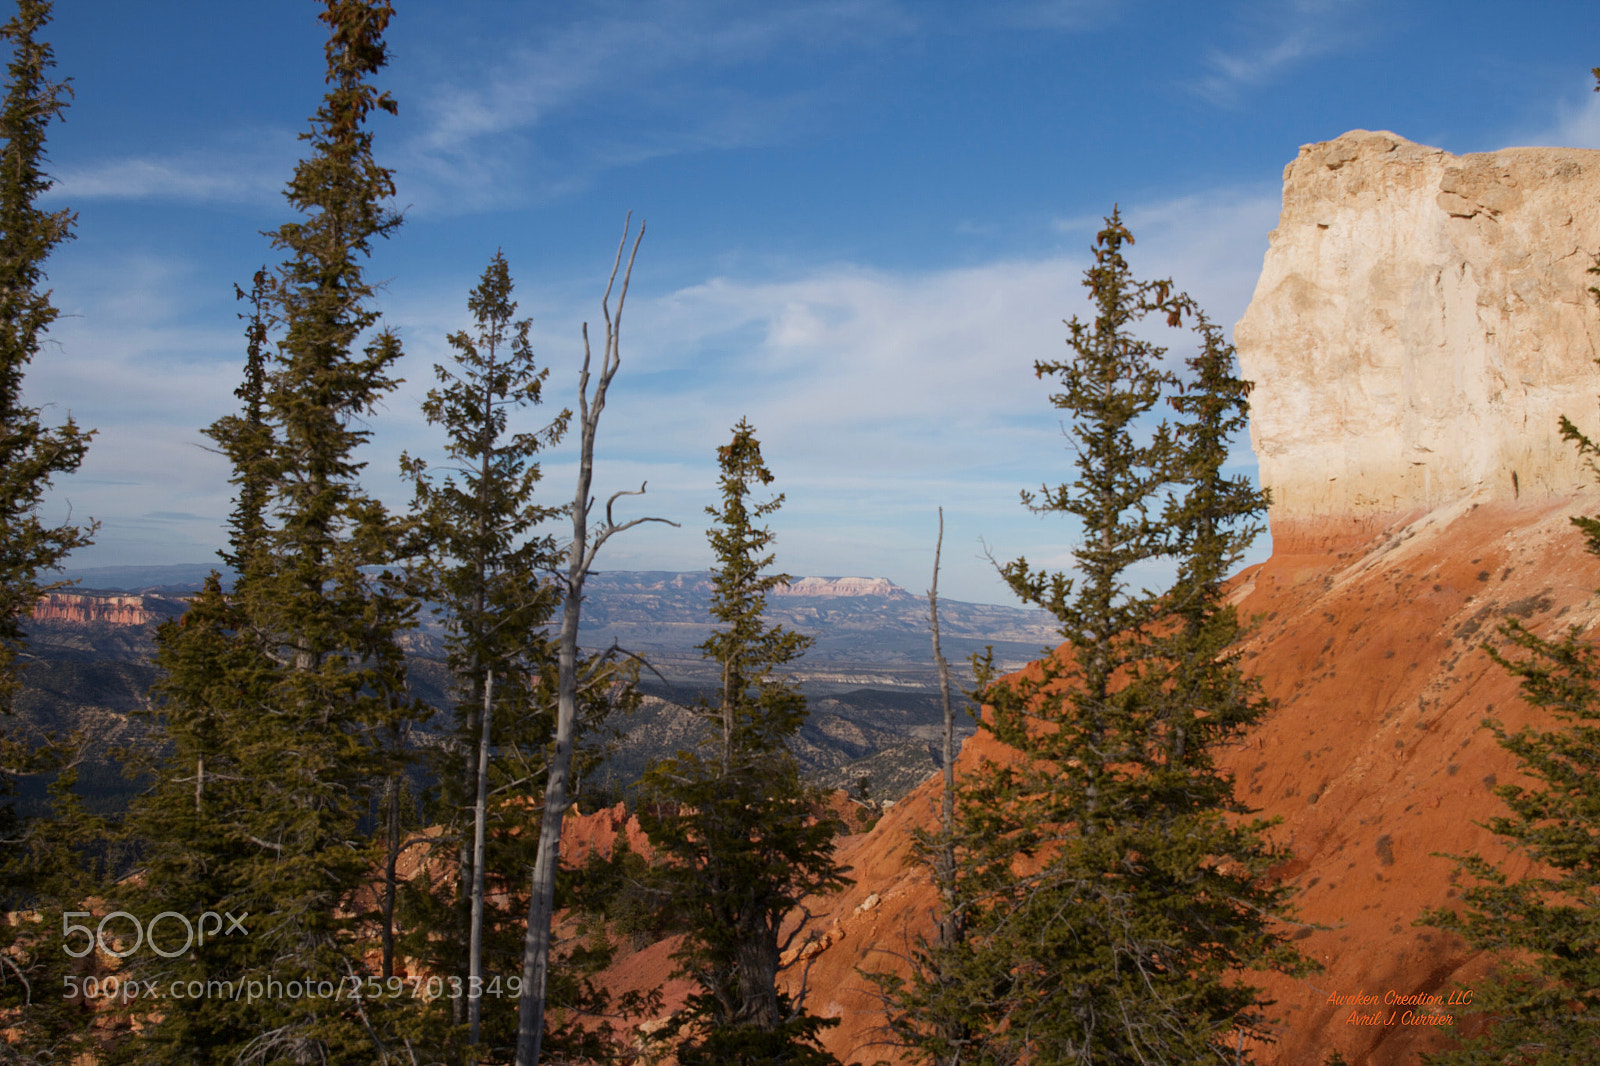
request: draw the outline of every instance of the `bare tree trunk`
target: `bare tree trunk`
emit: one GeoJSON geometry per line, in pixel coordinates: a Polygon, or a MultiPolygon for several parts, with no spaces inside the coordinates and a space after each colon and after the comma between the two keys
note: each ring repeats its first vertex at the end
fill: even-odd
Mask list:
{"type": "MultiPolygon", "coordinates": [[[[481,1032],[482,958],[486,848],[487,801],[491,747],[494,670],[492,662],[484,669],[483,694],[476,759],[468,761],[468,781],[475,779],[474,830],[469,895],[469,951],[467,981],[468,1045],[475,1049],[479,1043],[481,1032]]],[[[480,467],[478,489],[477,533],[479,550],[485,541],[489,521],[487,497],[492,476],[492,456],[495,433],[493,413],[498,349],[494,341],[489,344],[488,371],[485,375],[482,402],[486,415],[479,436],[480,467]]],[[[474,602],[475,643],[482,643],[488,594],[488,565],[480,554],[476,564],[474,602]]],[[[472,676],[476,676],[479,652],[476,646],[472,653],[472,676]]]]}
{"type": "Polygon", "coordinates": [[[746,1026],[766,1032],[776,1030],[785,1020],[779,1003],[776,980],[781,965],[777,932],[761,921],[745,924],[737,949],[737,973],[738,1005],[732,1021],[735,1026],[746,1026]]]}
{"type": "Polygon", "coordinates": [[[395,950],[394,917],[397,888],[397,861],[400,848],[399,809],[400,780],[392,775],[388,781],[385,808],[386,834],[386,850],[382,912],[382,978],[386,980],[393,975],[395,950]]]}
{"type": "MultiPolygon", "coordinates": [[[[471,844],[463,828],[458,837],[457,895],[452,904],[452,916],[457,925],[456,945],[472,939],[472,923],[470,901],[473,876],[473,852],[471,844]]],[[[463,787],[474,780],[476,757],[475,751],[463,744],[463,787]]],[[[452,997],[451,1004],[452,1024],[458,1026],[466,1022],[464,997],[452,997]]],[[[469,676],[476,676],[477,661],[475,652],[471,664],[469,676]]],[[[468,720],[466,733],[476,724],[468,720]]]]}
{"type": "Polygon", "coordinates": [[[590,543],[586,519],[595,500],[590,496],[596,428],[608,388],[620,362],[620,322],[634,262],[645,229],[642,223],[624,273],[615,316],[609,310],[609,300],[627,243],[629,224],[625,226],[602,305],[607,327],[606,344],[599,376],[592,399],[588,393],[590,358],[587,324],[583,331],[585,353],[580,378],[580,456],[577,489],[571,509],[573,536],[568,555],[567,589],[558,644],[558,682],[555,748],[549,767],[524,948],[515,1066],[537,1066],[540,1057],[550,954],[554,888],[563,820],[568,804],[568,783],[576,740],[578,634],[583,584],[600,547],[610,536],[644,522],[668,520],[642,517],[617,525],[612,518],[612,505],[619,496],[641,494],[645,491],[615,493],[607,500],[605,520],[590,543]]]}
{"type": "Polygon", "coordinates": [[[477,776],[474,812],[474,827],[468,979],[469,1046],[476,1047],[480,1039],[484,905],[487,805],[494,678],[494,672],[491,668],[486,671],[477,760],[477,776]]]}
{"type": "MultiPolygon", "coordinates": [[[[955,808],[955,711],[951,696],[948,664],[942,653],[938,612],[937,585],[942,551],[943,519],[941,506],[932,584],[928,593],[933,651],[939,678],[944,720],[942,761],[943,787],[937,848],[931,858],[932,872],[941,897],[941,906],[936,933],[936,945],[946,953],[961,944],[965,937],[966,917],[958,902],[955,808]]],[[[966,1021],[957,1014],[935,1022],[936,1030],[958,1049],[938,1061],[938,1066],[960,1066],[962,1059],[960,1048],[966,1045],[972,1035],[966,1021]]],[[[936,968],[929,975],[940,983],[950,984],[951,975],[936,968]]]]}
{"type": "Polygon", "coordinates": [[[943,527],[942,506],[939,510],[939,528],[932,581],[929,596],[933,654],[938,671],[944,719],[943,746],[943,791],[941,805],[941,828],[939,850],[934,859],[934,875],[940,889],[943,905],[938,930],[939,943],[946,948],[960,942],[963,930],[956,904],[955,878],[956,868],[954,814],[954,761],[955,755],[954,732],[954,709],[951,697],[948,665],[941,651],[938,612],[937,586],[942,548],[943,527]]]}

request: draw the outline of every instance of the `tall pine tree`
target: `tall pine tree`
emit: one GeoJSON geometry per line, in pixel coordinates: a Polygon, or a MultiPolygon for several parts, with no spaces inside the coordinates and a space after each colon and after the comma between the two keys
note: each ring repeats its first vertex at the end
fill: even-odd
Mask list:
{"type": "Polygon", "coordinates": [[[977,664],[991,716],[984,726],[1019,755],[1013,763],[985,765],[959,788],[955,903],[965,935],[957,944],[932,944],[898,997],[900,1035],[932,1063],[1090,1062],[1113,1064],[1216,1061],[1226,1037],[1239,1030],[1261,1034],[1261,995],[1238,975],[1253,968],[1298,969],[1297,957],[1270,926],[1285,896],[1261,880],[1268,866],[1279,859],[1211,759],[1217,742],[1260,716],[1267,706],[1226,650],[1238,623],[1221,599],[1222,575],[1252,533],[1264,500],[1247,484],[1220,476],[1227,441],[1243,417],[1246,386],[1231,375],[1231,351],[1203,320],[1193,386],[1175,400],[1186,424],[1149,426],[1158,406],[1178,385],[1161,363],[1164,350],[1134,334],[1138,321],[1154,315],[1177,327],[1195,308],[1166,281],[1137,282],[1122,253],[1132,237],[1115,212],[1098,236],[1086,279],[1095,317],[1068,322],[1071,359],[1035,363],[1037,376],[1056,375],[1077,457],[1074,481],[1023,498],[1035,511],[1071,513],[1082,524],[1074,576],[1035,570],[1020,558],[1001,571],[1018,595],[1060,619],[1064,647],[1023,677],[996,682],[987,661],[977,664]],[[1131,586],[1139,568],[1176,555],[1179,579],[1165,596],[1131,586]]]}
{"type": "MultiPolygon", "coordinates": [[[[451,1003],[473,1047],[480,1043],[482,999],[469,992],[482,977],[486,859],[491,833],[491,757],[498,747],[539,735],[532,721],[542,716],[533,704],[539,677],[551,657],[543,632],[557,600],[539,576],[553,564],[554,540],[530,535],[538,523],[559,513],[559,508],[538,508],[531,502],[540,467],[531,460],[540,448],[558,442],[571,412],[563,412],[542,432],[505,435],[510,415],[538,402],[548,371],[537,369],[528,339],[529,321],[514,322],[513,286],[506,258],[497,252],[467,302],[477,330],[450,335],[454,366],[435,365],[439,386],[430,391],[422,407],[428,422],[445,428],[449,472],[442,480],[429,473],[421,460],[403,456],[402,467],[416,485],[415,510],[424,547],[417,588],[422,599],[437,604],[447,629],[448,660],[456,688],[451,746],[437,755],[441,822],[457,843],[456,880],[445,970],[459,977],[470,994],[451,1003]]],[[[504,821],[506,795],[496,796],[494,820],[504,821]]],[[[518,788],[518,795],[533,790],[532,781],[518,788]]]]}
{"type": "MultiPolygon", "coordinates": [[[[71,753],[68,741],[38,736],[11,718],[26,641],[24,626],[43,592],[55,586],[40,576],[58,567],[69,552],[89,543],[95,525],[49,524],[40,513],[43,499],[56,477],[78,469],[92,436],[70,418],[52,429],[41,422],[41,409],[25,401],[24,376],[58,314],[43,286],[45,261],[56,246],[69,239],[76,217],[69,211],[44,212],[35,203],[53,184],[44,170],[46,131],[64,110],[68,87],[49,78],[54,64],[52,47],[39,36],[52,18],[50,0],[20,0],[0,34],[11,50],[0,117],[0,727],[0,909],[8,912],[37,907],[40,918],[60,912],[53,907],[83,888],[71,821],[70,772],[56,781],[54,817],[24,817],[14,806],[22,777],[60,771],[71,753]]],[[[78,1025],[59,997],[60,933],[47,921],[0,924],[0,1014],[21,1008],[17,1049],[30,1054],[63,1054],[78,1025]]]]}
{"type": "Polygon", "coordinates": [[[776,981],[784,951],[803,929],[783,933],[784,924],[804,896],[838,890],[848,882],[832,855],[838,820],[819,812],[818,795],[801,781],[795,759],[787,747],[806,717],[806,701],[795,684],[774,674],[801,655],[811,639],[763,621],[768,592],[791,578],[762,572],[773,562],[771,530],[754,524],[779,508],[783,496],[757,503],[750,495],[772,481],[750,423],[741,419],[730,443],[720,449],[722,505],[706,511],[716,521],[708,536],[714,551],[712,615],[721,626],[700,648],[722,670],[720,701],[700,711],[707,730],[700,747],[655,764],[644,778],[641,823],[662,862],[669,909],[688,925],[677,962],[697,988],[671,1025],[681,1066],[751,1066],[836,1063],[817,1043],[817,1034],[831,1022],[807,1013],[802,1002],[779,991],[776,981]]]}
{"type": "MultiPolygon", "coordinates": [[[[413,881],[409,951],[432,971],[457,977],[465,994],[436,1004],[462,1032],[465,1045],[442,1048],[453,1058],[480,1055],[493,1062],[510,1057],[516,1030],[515,1001],[502,980],[519,962],[526,894],[525,871],[533,864],[539,812],[525,800],[542,786],[546,746],[554,727],[552,711],[556,652],[547,628],[560,597],[544,576],[556,567],[557,544],[537,527],[564,510],[533,502],[541,470],[534,456],[561,439],[571,416],[565,409],[540,431],[510,433],[511,420],[539,404],[549,371],[538,367],[528,340],[529,320],[514,321],[513,281],[505,257],[497,252],[467,301],[476,329],[450,335],[455,361],[434,367],[438,383],[422,405],[429,423],[444,427],[448,467],[433,472],[419,459],[404,457],[403,468],[416,484],[415,520],[421,554],[413,589],[438,610],[447,631],[446,643],[455,696],[449,744],[438,748],[432,764],[439,790],[430,858],[452,849],[451,864],[427,863],[413,881]],[[445,884],[439,885],[438,865],[451,870],[445,884]]],[[[587,683],[580,694],[586,731],[632,697],[614,684],[622,675],[602,656],[581,663],[587,683]]],[[[569,1018],[596,1006],[597,992],[567,965],[550,992],[569,1018]]],[[[548,1046],[555,1053],[591,1052],[604,1044],[604,1028],[589,1018],[553,1034],[548,1046]]]]}
{"type": "MultiPolygon", "coordinates": [[[[256,793],[253,808],[240,812],[242,836],[258,848],[241,890],[258,900],[262,940],[275,945],[274,975],[332,980],[366,971],[358,917],[376,858],[364,820],[378,818],[393,833],[394,809],[374,809],[385,783],[392,788],[400,755],[394,738],[417,711],[408,695],[398,634],[411,623],[415,605],[388,585],[370,580],[370,570],[391,563],[397,524],[360,486],[357,450],[369,435],[360,422],[397,383],[388,373],[402,352],[394,333],[380,329],[361,262],[401,221],[385,204],[394,193],[392,175],[374,161],[367,121],[374,111],[396,112],[394,101],[369,83],[387,60],[382,36],[394,11],[388,0],[325,0],[327,91],[304,139],[312,150],[296,169],[285,196],[302,217],[273,233],[273,245],[288,254],[271,289],[272,313],[282,332],[264,381],[263,418],[273,431],[259,462],[266,480],[269,524],[239,577],[233,598],[278,669],[268,692],[261,729],[239,757],[256,793]]],[[[259,1037],[256,1047],[302,1054],[372,1056],[371,1010],[355,1003],[339,1011],[305,1000],[283,1003],[282,1023],[259,1037]]]]}
{"type": "Polygon", "coordinates": [[[40,408],[26,404],[23,386],[25,370],[42,349],[46,333],[58,314],[44,289],[44,263],[55,247],[71,237],[76,216],[69,210],[44,212],[35,203],[53,184],[44,170],[46,128],[64,111],[68,86],[48,79],[54,64],[52,47],[37,37],[51,19],[51,0],[19,0],[16,13],[0,30],[0,38],[12,47],[0,124],[0,712],[9,713],[17,684],[15,665],[24,640],[22,626],[43,591],[39,574],[56,568],[69,552],[88,543],[95,526],[49,525],[41,518],[40,505],[55,476],[78,469],[93,433],[81,430],[71,418],[53,429],[42,425],[40,408]]]}
{"type": "Polygon", "coordinates": [[[301,217],[270,235],[287,257],[272,278],[256,278],[241,412],[207,430],[233,461],[239,493],[228,559],[240,573],[227,597],[215,580],[160,642],[162,716],[173,746],[138,823],[147,835],[147,865],[128,902],[135,913],[214,911],[248,916],[248,935],[217,939],[174,964],[186,975],[258,983],[264,994],[209,1003],[165,1000],[141,1036],[174,1061],[215,1061],[217,1053],[262,1061],[370,1062],[390,1054],[393,1003],[282,992],[292,982],[347,982],[370,975],[367,938],[389,926],[382,886],[371,883],[383,856],[373,837],[393,839],[392,787],[405,754],[399,740],[418,711],[407,693],[399,635],[415,613],[410,599],[371,574],[393,560],[398,524],[360,488],[358,449],[368,435],[361,420],[396,383],[388,372],[401,353],[398,340],[379,324],[361,262],[400,222],[385,205],[395,189],[389,172],[373,160],[367,122],[374,110],[395,112],[393,100],[369,84],[386,60],[383,38],[393,7],[373,0],[325,0],[327,91],[304,139],[311,146],[285,193],[301,217]]]}

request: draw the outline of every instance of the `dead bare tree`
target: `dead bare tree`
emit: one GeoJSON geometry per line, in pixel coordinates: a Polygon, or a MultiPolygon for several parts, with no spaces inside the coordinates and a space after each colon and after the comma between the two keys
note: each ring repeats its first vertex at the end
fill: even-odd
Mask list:
{"type": "Polygon", "coordinates": [[[942,505],[939,509],[939,527],[932,582],[928,595],[929,600],[933,655],[937,666],[942,702],[944,731],[942,756],[943,786],[939,843],[931,861],[935,879],[940,888],[943,903],[938,930],[938,945],[948,948],[960,941],[962,932],[961,917],[955,896],[956,858],[954,804],[955,800],[954,760],[955,756],[954,722],[955,712],[951,696],[949,668],[941,649],[937,591],[943,533],[942,505]]]}
{"type": "Polygon", "coordinates": [[[571,508],[573,534],[568,556],[565,599],[558,645],[558,695],[555,749],[550,762],[533,881],[523,959],[516,1066],[537,1066],[540,1057],[550,950],[554,889],[564,815],[569,805],[568,784],[576,740],[578,679],[577,648],[581,603],[584,581],[602,545],[613,535],[648,521],[678,524],[662,518],[644,517],[617,524],[611,510],[618,496],[643,494],[645,490],[614,492],[606,503],[604,524],[590,537],[587,520],[595,499],[590,496],[596,429],[610,384],[620,364],[620,324],[634,261],[645,230],[641,222],[622,280],[615,315],[608,306],[631,226],[630,212],[602,303],[607,330],[602,365],[592,398],[589,393],[591,352],[586,322],[583,328],[584,356],[580,378],[580,458],[576,493],[571,508]]]}

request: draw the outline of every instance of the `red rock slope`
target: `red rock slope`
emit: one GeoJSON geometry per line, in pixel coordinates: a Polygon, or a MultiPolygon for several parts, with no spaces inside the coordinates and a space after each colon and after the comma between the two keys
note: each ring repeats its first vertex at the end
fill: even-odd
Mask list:
{"type": "MultiPolygon", "coordinates": [[[[1412,924],[1423,910],[1454,899],[1453,864],[1435,852],[1505,854],[1478,824],[1502,810],[1490,788],[1515,779],[1513,765],[1479,724],[1490,713],[1514,728],[1530,718],[1511,680],[1477,648],[1509,613],[1548,633],[1573,623],[1589,629],[1600,616],[1600,564],[1585,553],[1567,518],[1582,509],[1600,510],[1600,496],[1530,505],[1467,505],[1393,526],[1341,551],[1281,553],[1241,575],[1236,594],[1243,610],[1262,617],[1247,646],[1248,665],[1279,704],[1268,722],[1225,754],[1243,795],[1266,814],[1284,819],[1274,835],[1295,854],[1277,875],[1300,889],[1298,943],[1324,970],[1306,979],[1262,979],[1278,1003],[1277,1044],[1256,1050],[1258,1063],[1318,1066],[1335,1047],[1352,1063],[1411,1064],[1419,1051],[1442,1046],[1461,1023],[1461,1010],[1447,1003],[1456,981],[1470,986],[1486,965],[1448,935],[1412,924]],[[1442,996],[1438,1007],[1393,1007],[1355,1009],[1347,996],[1442,996]]],[[[813,906],[816,941],[806,949],[812,1010],[842,1020],[826,1041],[847,1062],[902,1061],[884,1041],[882,1008],[858,970],[899,969],[910,938],[929,930],[932,896],[925,876],[905,863],[912,829],[933,824],[938,781],[931,781],[888,812],[871,832],[844,839],[840,856],[854,867],[855,887],[813,906]]],[[[962,751],[961,769],[998,753],[982,734],[962,751]]],[[[663,973],[665,952],[656,949],[635,958],[653,977],[663,973]]]]}

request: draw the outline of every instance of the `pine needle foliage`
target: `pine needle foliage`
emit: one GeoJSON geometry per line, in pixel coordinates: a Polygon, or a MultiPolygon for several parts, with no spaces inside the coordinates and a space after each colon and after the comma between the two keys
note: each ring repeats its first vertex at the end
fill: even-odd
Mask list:
{"type": "Polygon", "coordinates": [[[1264,881],[1268,867],[1282,860],[1213,760],[1217,745],[1268,708],[1229,650],[1239,622],[1221,599],[1222,577],[1255,532],[1265,500],[1245,481],[1221,477],[1227,442],[1243,423],[1248,386],[1232,375],[1232,350],[1171,282],[1134,280],[1122,251],[1133,239],[1115,212],[1098,236],[1086,281],[1094,318],[1067,322],[1070,359],[1035,363],[1037,376],[1053,375],[1075,453],[1075,480],[1022,498],[1034,511],[1075,515],[1082,527],[1074,575],[1036,570],[1020,558],[1000,570],[1019,597],[1059,618],[1064,646],[1032,672],[998,681],[988,657],[975,662],[989,733],[1018,754],[1013,762],[985,763],[958,788],[956,902],[965,936],[957,945],[923,944],[910,980],[890,988],[897,1036],[929,1062],[948,1065],[1039,1062],[1114,1064],[1232,1062],[1237,1031],[1263,1036],[1265,1001],[1240,973],[1304,966],[1267,917],[1286,907],[1285,893],[1264,881]],[[1139,321],[1152,316],[1173,328],[1196,316],[1201,342],[1187,390],[1163,365],[1164,349],[1137,335],[1139,321]],[[1138,568],[1170,557],[1178,560],[1178,581],[1165,595],[1133,587],[1138,568]],[[1149,426],[1164,398],[1172,400],[1183,421],[1149,426]]]}
{"type": "MultiPolygon", "coordinates": [[[[448,336],[455,361],[434,368],[438,384],[424,400],[423,412],[429,423],[444,428],[447,465],[442,474],[429,470],[421,459],[402,456],[402,472],[415,483],[414,520],[422,551],[412,587],[420,598],[434,605],[445,628],[447,659],[455,684],[451,746],[440,751],[435,767],[441,790],[438,817],[460,846],[457,920],[461,957],[451,969],[465,979],[471,888],[473,882],[472,825],[480,775],[480,748],[496,752],[509,743],[520,751],[540,747],[549,731],[548,714],[534,702],[540,675],[554,659],[544,631],[559,599],[541,577],[553,564],[556,548],[552,537],[532,535],[537,524],[561,512],[532,502],[541,471],[533,456],[560,440],[571,413],[563,410],[542,431],[507,434],[510,417],[540,403],[548,370],[537,367],[528,339],[529,321],[513,321],[516,308],[508,262],[497,252],[467,300],[477,328],[448,336]]],[[[498,804],[533,792],[537,784],[524,780],[507,794],[504,779],[493,782],[498,804]]]]}
{"type": "MultiPolygon", "coordinates": [[[[406,949],[431,972],[452,975],[466,992],[431,1009],[435,1034],[457,1027],[438,1047],[449,1058],[510,1059],[516,1038],[516,1000],[502,985],[519,961],[527,893],[526,870],[534,863],[539,811],[525,799],[543,789],[546,749],[554,728],[556,649],[547,630],[560,596],[546,576],[557,565],[558,545],[538,527],[565,510],[536,504],[540,451],[559,443],[571,419],[566,409],[537,431],[509,432],[512,422],[540,404],[549,369],[538,367],[528,337],[531,321],[515,319],[514,287],[506,257],[497,251],[467,300],[475,328],[448,336],[455,360],[434,367],[437,384],[423,401],[424,416],[445,431],[446,466],[434,472],[420,458],[402,457],[402,471],[416,484],[413,517],[418,559],[409,588],[437,611],[446,631],[447,658],[456,689],[447,744],[437,749],[432,768],[440,790],[431,821],[442,828],[408,893],[412,918],[406,949]],[[437,865],[447,848],[453,849],[453,876],[440,886],[437,865]],[[472,988],[493,990],[474,997],[472,988]]],[[[610,662],[594,656],[582,663],[588,682],[582,699],[586,730],[599,731],[601,719],[633,698],[613,684],[624,679],[610,662]]],[[[570,958],[549,996],[565,1016],[602,1009],[604,996],[584,982],[570,958]]],[[[604,1026],[578,1024],[551,1032],[545,1048],[555,1054],[589,1054],[606,1045],[604,1026]]]]}
{"type": "MultiPolygon", "coordinates": [[[[431,861],[410,887],[418,922],[408,938],[411,952],[434,971],[455,977],[468,994],[434,1006],[447,1009],[468,1047],[483,1042],[483,997],[470,991],[482,987],[484,936],[495,942],[499,972],[507,972],[504,952],[516,949],[502,909],[485,912],[484,892],[516,892],[505,880],[530,866],[533,819],[523,798],[538,787],[535,769],[552,722],[538,700],[540,676],[555,660],[544,630],[558,600],[540,575],[554,564],[554,539],[531,535],[536,524],[561,512],[532,503],[540,471],[533,458],[539,450],[559,441],[571,413],[564,411],[541,431],[506,434],[511,416],[539,403],[548,370],[537,368],[528,338],[530,321],[516,321],[510,265],[498,251],[466,301],[476,329],[449,335],[453,363],[434,366],[437,383],[422,404],[426,419],[445,430],[446,473],[439,477],[418,458],[402,456],[402,472],[416,484],[413,515],[422,556],[411,587],[419,598],[434,605],[446,629],[447,658],[455,689],[449,744],[431,758],[440,788],[434,818],[445,829],[437,844],[455,847],[455,877],[442,893],[431,861]],[[451,936],[434,937],[442,919],[451,936]]],[[[508,1043],[516,1022],[502,1010],[515,1004],[504,995],[489,999],[495,1035],[487,1044],[508,1043]]]]}
{"type": "Polygon", "coordinates": [[[81,1039],[86,1019],[59,997],[62,965],[71,961],[60,952],[59,904],[70,901],[90,880],[84,856],[97,831],[71,791],[80,739],[45,736],[11,719],[26,654],[25,624],[42,594],[65,583],[41,579],[74,549],[90,544],[96,523],[51,525],[40,515],[43,501],[55,478],[78,469],[93,435],[69,418],[54,428],[42,423],[42,410],[25,402],[24,379],[28,367],[44,350],[48,331],[58,314],[44,285],[46,261],[54,249],[71,237],[76,216],[69,210],[43,211],[36,202],[53,184],[45,170],[47,129],[63,113],[71,87],[51,79],[53,48],[41,37],[53,14],[50,0],[19,0],[0,33],[10,52],[0,113],[0,728],[0,912],[27,912],[17,924],[0,923],[0,1015],[18,1020],[7,1044],[16,1055],[70,1056],[71,1041],[81,1039]],[[24,816],[14,806],[22,778],[50,776],[48,815],[24,816]]]}
{"type": "Polygon", "coordinates": [[[248,754],[274,742],[274,729],[267,709],[278,670],[214,571],[182,616],[164,623],[156,634],[156,663],[165,671],[152,692],[151,726],[163,747],[125,765],[125,772],[152,782],[131,806],[124,826],[140,860],[135,876],[112,889],[115,908],[133,914],[150,939],[118,966],[121,981],[156,981],[165,993],[177,981],[213,990],[210,995],[135,1001],[126,1005],[139,1027],[137,1034],[112,1043],[102,1051],[109,1064],[235,1062],[261,1034],[274,1028],[282,1012],[278,1002],[253,1002],[229,993],[243,981],[271,973],[277,950],[258,933],[275,900],[251,889],[250,874],[259,860],[260,844],[251,839],[246,814],[260,802],[248,754]],[[247,934],[219,935],[232,925],[224,914],[238,915],[247,934]]]}
{"type": "Polygon", "coordinates": [[[56,246],[71,238],[76,216],[69,210],[43,211],[35,203],[53,184],[44,170],[46,129],[65,109],[69,86],[48,80],[54,61],[52,47],[37,36],[52,18],[50,0],[19,0],[15,14],[0,30],[0,38],[12,47],[3,106],[0,110],[0,320],[0,713],[9,713],[17,686],[16,663],[24,641],[22,625],[48,585],[39,582],[39,574],[56,568],[69,552],[89,543],[95,526],[47,525],[38,510],[55,477],[78,469],[93,434],[70,419],[51,429],[41,423],[41,410],[25,403],[23,385],[26,368],[43,350],[47,330],[59,315],[43,285],[45,261],[56,246]]]}
{"type": "MultiPolygon", "coordinates": [[[[167,673],[158,695],[171,755],[136,820],[147,850],[147,873],[128,893],[133,913],[208,910],[246,914],[247,935],[184,958],[196,974],[285,986],[389,976],[368,964],[368,940],[392,928],[384,885],[372,883],[397,830],[395,800],[407,759],[404,735],[421,710],[407,692],[399,634],[413,624],[415,605],[397,582],[374,580],[372,572],[393,563],[402,527],[360,486],[360,447],[369,435],[362,420],[397,383],[390,374],[401,345],[380,323],[362,261],[401,221],[386,205],[395,191],[390,173],[374,161],[368,122],[374,111],[396,112],[394,101],[369,83],[386,62],[383,35],[394,9],[375,0],[325,0],[319,18],[328,29],[326,92],[302,139],[309,145],[284,194],[299,217],[269,235],[286,258],[271,276],[258,275],[252,289],[241,411],[207,430],[233,462],[238,495],[227,558],[239,572],[231,594],[213,581],[180,625],[163,632],[158,663],[167,673]]],[[[165,999],[139,1035],[176,1061],[211,1061],[218,1048],[245,1062],[373,1062],[390,1055],[401,1000],[279,994],[209,1005],[165,999]]]]}
{"type": "Polygon", "coordinates": [[[720,626],[699,648],[723,669],[720,702],[700,709],[706,732],[700,747],[654,764],[641,784],[641,823],[662,863],[658,871],[668,910],[688,928],[676,961],[697,987],[667,1029],[681,1066],[825,1066],[838,1061],[817,1044],[817,1035],[832,1022],[807,1013],[802,999],[779,992],[776,982],[784,953],[803,931],[782,932],[786,921],[805,896],[836,891],[849,882],[833,859],[833,838],[842,830],[836,819],[820,812],[819,795],[801,781],[795,759],[786,747],[807,716],[805,699],[795,684],[773,674],[802,655],[811,639],[766,623],[763,614],[768,594],[791,577],[762,572],[773,563],[771,530],[754,524],[779,509],[783,495],[755,503],[751,493],[773,481],[749,421],[741,420],[719,453],[722,506],[706,510],[715,522],[707,535],[717,559],[711,613],[720,626]]]}
{"type": "Polygon", "coordinates": [[[231,481],[237,488],[234,510],[229,520],[230,548],[218,554],[238,574],[265,564],[256,557],[265,544],[270,483],[265,465],[273,447],[272,428],[266,419],[265,402],[268,346],[271,326],[270,301],[276,278],[264,267],[255,274],[249,293],[235,285],[236,299],[249,302],[251,312],[245,316],[247,349],[244,378],[234,395],[243,403],[239,414],[220,419],[205,431],[232,460],[234,471],[231,481]]]}

